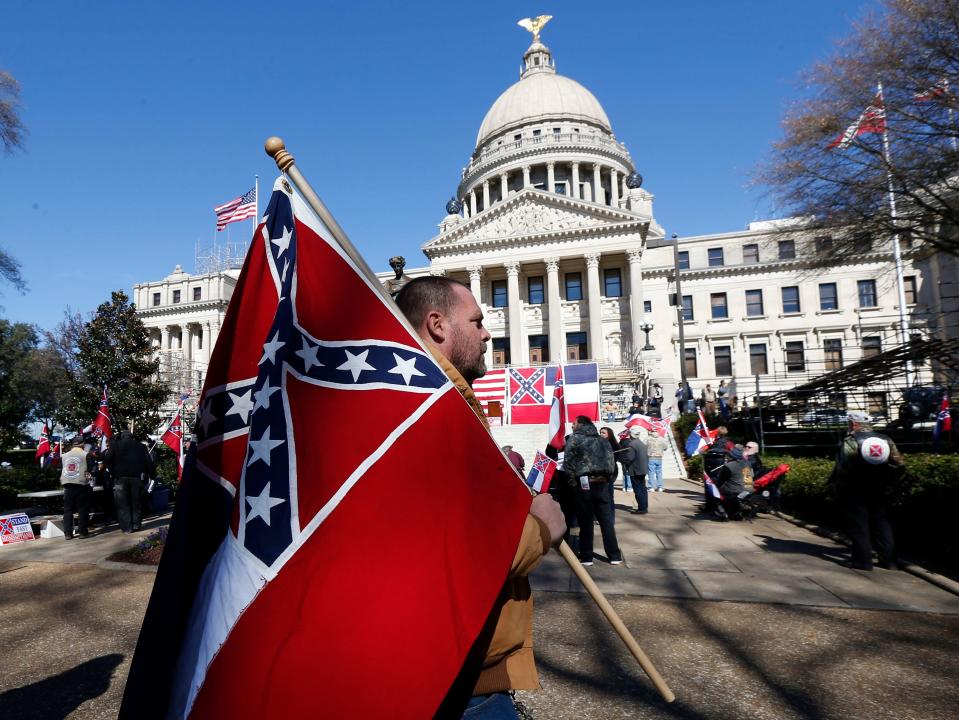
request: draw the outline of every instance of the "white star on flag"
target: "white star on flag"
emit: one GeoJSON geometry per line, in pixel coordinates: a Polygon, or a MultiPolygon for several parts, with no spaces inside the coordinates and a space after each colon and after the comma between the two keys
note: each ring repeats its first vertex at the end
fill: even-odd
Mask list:
{"type": "Polygon", "coordinates": [[[248,445],[252,452],[252,456],[246,465],[250,466],[258,460],[262,460],[268,467],[271,463],[270,457],[272,449],[284,443],[286,440],[270,440],[270,429],[268,426],[259,440],[249,440],[248,445]]]}
{"type": "Polygon", "coordinates": [[[211,404],[209,399],[207,399],[202,408],[200,414],[199,423],[202,428],[205,435],[207,435],[209,430],[209,426],[217,419],[211,410],[211,404]]]}
{"type": "Polygon", "coordinates": [[[324,365],[317,360],[317,354],[320,346],[311,346],[305,338],[301,338],[302,346],[301,350],[295,351],[295,354],[303,360],[306,372],[309,372],[313,365],[320,367],[324,365]]]}
{"type": "Polygon", "coordinates": [[[250,507],[250,511],[246,520],[248,523],[257,517],[261,517],[268,526],[271,524],[270,512],[273,507],[283,503],[284,499],[270,497],[270,482],[267,482],[262,492],[259,496],[247,496],[246,500],[250,507]]]}
{"type": "Polygon", "coordinates": [[[270,396],[274,393],[281,389],[276,386],[270,386],[268,383],[259,390],[253,393],[253,396],[255,400],[253,407],[254,412],[258,408],[268,409],[270,404],[270,396]]]}
{"type": "Polygon", "coordinates": [[[424,374],[415,368],[416,356],[412,357],[406,360],[402,359],[398,354],[393,353],[396,362],[396,366],[388,371],[389,373],[402,375],[406,385],[409,385],[412,376],[424,376],[424,374]]]}
{"type": "Polygon", "coordinates": [[[282,236],[278,238],[274,238],[271,240],[272,244],[276,245],[278,249],[277,256],[282,255],[288,248],[291,241],[292,230],[284,227],[282,236]]]}
{"type": "Polygon", "coordinates": [[[252,390],[248,390],[244,393],[228,393],[228,396],[232,403],[232,407],[226,411],[225,416],[234,414],[238,415],[245,423],[253,406],[251,397],[252,390]]]}
{"type": "Polygon", "coordinates": [[[353,355],[349,350],[345,350],[347,357],[347,361],[337,368],[337,370],[346,370],[352,373],[354,382],[356,382],[362,371],[367,370],[374,370],[376,369],[365,361],[370,350],[365,350],[360,353],[353,355]]]}
{"type": "Polygon", "coordinates": [[[269,360],[270,363],[275,363],[275,356],[277,351],[287,343],[278,341],[279,331],[278,329],[271,340],[263,345],[264,353],[258,364],[262,364],[265,360],[269,360]]]}

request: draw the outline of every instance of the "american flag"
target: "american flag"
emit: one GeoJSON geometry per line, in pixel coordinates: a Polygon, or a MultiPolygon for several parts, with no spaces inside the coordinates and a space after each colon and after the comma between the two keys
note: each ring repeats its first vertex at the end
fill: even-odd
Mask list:
{"type": "Polygon", "coordinates": [[[495,401],[505,404],[506,396],[506,368],[489,369],[483,377],[475,380],[472,387],[477,400],[482,404],[484,411],[488,413],[488,402],[495,401]]]}
{"type": "Polygon", "coordinates": [[[217,217],[217,230],[220,231],[227,225],[231,223],[255,217],[257,213],[257,205],[256,188],[254,187],[246,193],[226,203],[219,206],[214,209],[217,217]]]}

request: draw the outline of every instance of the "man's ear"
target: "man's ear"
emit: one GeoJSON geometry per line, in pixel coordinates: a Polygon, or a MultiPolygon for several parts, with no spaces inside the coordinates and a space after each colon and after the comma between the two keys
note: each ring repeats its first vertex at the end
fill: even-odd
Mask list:
{"type": "Polygon", "coordinates": [[[429,337],[435,344],[439,345],[443,343],[448,333],[446,319],[444,314],[434,310],[429,312],[426,316],[425,321],[425,328],[429,337]]]}

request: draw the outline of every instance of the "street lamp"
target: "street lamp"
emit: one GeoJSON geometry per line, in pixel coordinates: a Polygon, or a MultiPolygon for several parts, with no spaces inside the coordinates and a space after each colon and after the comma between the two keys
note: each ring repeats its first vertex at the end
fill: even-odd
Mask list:
{"type": "Polygon", "coordinates": [[[649,337],[650,332],[654,329],[654,325],[647,320],[641,325],[640,324],[640,328],[645,334],[645,346],[641,349],[644,351],[652,351],[656,349],[651,345],[649,337]]]}

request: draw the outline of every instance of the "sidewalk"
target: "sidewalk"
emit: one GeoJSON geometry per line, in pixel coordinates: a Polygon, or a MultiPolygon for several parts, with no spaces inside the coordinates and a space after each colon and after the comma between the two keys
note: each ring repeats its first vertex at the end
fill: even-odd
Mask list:
{"type": "MultiPolygon", "coordinates": [[[[649,514],[632,516],[627,509],[636,505],[632,494],[616,490],[616,531],[625,559],[624,566],[611,566],[600,556],[588,571],[605,594],[814,606],[959,614],[959,597],[907,573],[876,568],[872,571],[853,570],[839,564],[849,558],[848,548],[774,516],[763,514],[751,522],[718,522],[696,512],[703,496],[694,483],[669,479],[665,493],[649,493],[649,514]]],[[[550,552],[532,576],[533,590],[541,592],[585,592],[560,555],[550,552]]],[[[603,551],[598,526],[594,531],[594,547],[597,554],[603,551]]]]}

